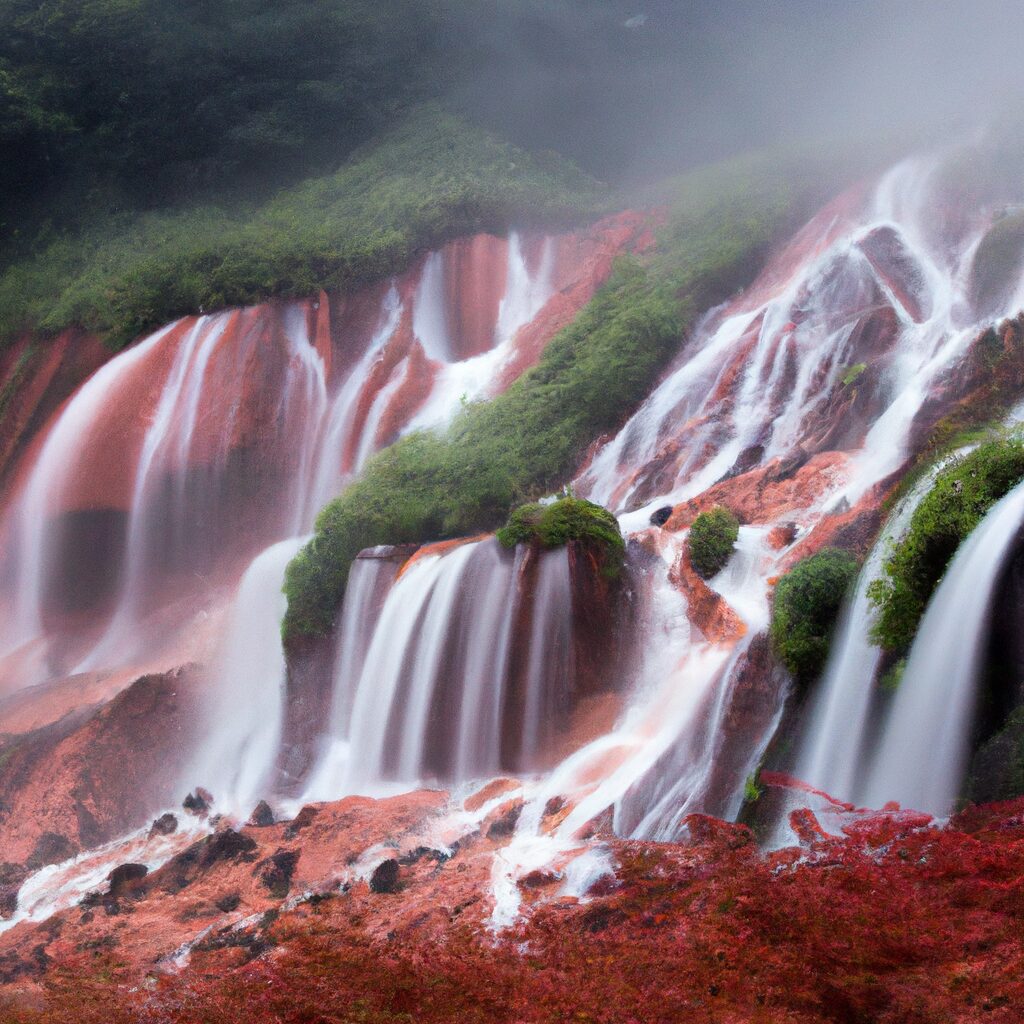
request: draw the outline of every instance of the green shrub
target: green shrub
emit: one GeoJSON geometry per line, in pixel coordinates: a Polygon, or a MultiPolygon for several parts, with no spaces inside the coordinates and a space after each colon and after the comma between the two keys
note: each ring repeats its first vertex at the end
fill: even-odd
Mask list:
{"type": "Polygon", "coordinates": [[[688,537],[688,545],[690,560],[694,569],[702,578],[707,579],[718,573],[727,563],[734,549],[739,534],[739,520],[724,506],[717,506],[709,511],[700,513],[691,526],[688,537]]]}
{"type": "Polygon", "coordinates": [[[567,496],[547,504],[532,503],[520,506],[512,512],[505,526],[495,533],[500,543],[506,547],[534,543],[550,548],[561,546],[571,541],[582,541],[599,554],[603,574],[612,577],[617,576],[621,570],[625,553],[625,546],[616,517],[601,506],[582,499],[567,496]]]}
{"type": "Polygon", "coordinates": [[[893,548],[883,564],[883,576],[870,584],[869,596],[879,610],[872,634],[876,642],[891,652],[909,649],[928,601],[960,544],[978,524],[990,508],[1024,477],[1024,443],[1016,439],[1001,439],[982,444],[969,454],[958,458],[939,474],[933,486],[915,510],[906,534],[893,548]]]}
{"type": "Polygon", "coordinates": [[[806,684],[818,676],[826,661],[835,623],[844,598],[858,572],[858,561],[848,552],[833,548],[823,550],[799,562],[780,579],[775,589],[770,635],[773,648],[778,657],[799,683],[806,684]]]}

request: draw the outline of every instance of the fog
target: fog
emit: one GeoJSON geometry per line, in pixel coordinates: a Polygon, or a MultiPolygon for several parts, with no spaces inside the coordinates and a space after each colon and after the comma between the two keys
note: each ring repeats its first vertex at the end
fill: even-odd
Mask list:
{"type": "Polygon", "coordinates": [[[561,2],[496,4],[479,12],[479,42],[470,73],[452,97],[456,103],[522,144],[560,150],[597,175],[619,181],[648,178],[748,148],[806,138],[952,134],[965,131],[1019,104],[1024,92],[1024,4],[1007,0],[733,0],[729,2],[655,0],[615,3],[561,2]]]}

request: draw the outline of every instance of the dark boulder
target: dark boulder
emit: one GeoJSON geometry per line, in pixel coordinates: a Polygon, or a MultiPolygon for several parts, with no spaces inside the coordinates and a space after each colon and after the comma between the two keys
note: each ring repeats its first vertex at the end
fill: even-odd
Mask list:
{"type": "Polygon", "coordinates": [[[272,898],[283,899],[287,896],[299,856],[299,851],[279,849],[271,857],[261,862],[257,867],[257,873],[261,882],[268,890],[272,898]]]}
{"type": "Polygon", "coordinates": [[[674,510],[673,505],[667,505],[659,508],[652,513],[649,520],[652,525],[660,527],[665,525],[670,518],[674,510]]]}
{"type": "Polygon", "coordinates": [[[371,876],[369,884],[372,892],[379,894],[394,893],[398,887],[399,871],[400,867],[397,859],[391,858],[380,863],[374,870],[371,876]]]}
{"type": "Polygon", "coordinates": [[[154,820],[150,828],[149,835],[151,838],[158,835],[170,835],[177,831],[178,823],[176,816],[172,813],[168,812],[154,820]]]}
{"type": "Polygon", "coordinates": [[[183,802],[182,806],[185,811],[199,817],[203,817],[208,813],[213,802],[213,797],[208,791],[201,787],[197,787],[193,793],[188,794],[183,802]]]}
{"type": "Polygon", "coordinates": [[[265,800],[261,800],[254,809],[249,819],[248,824],[255,827],[265,827],[272,826],[275,822],[275,817],[272,808],[265,800]]]}
{"type": "Polygon", "coordinates": [[[140,863],[125,863],[114,868],[107,876],[107,880],[110,884],[109,894],[115,898],[133,889],[133,883],[145,878],[148,873],[148,867],[140,863]]]}

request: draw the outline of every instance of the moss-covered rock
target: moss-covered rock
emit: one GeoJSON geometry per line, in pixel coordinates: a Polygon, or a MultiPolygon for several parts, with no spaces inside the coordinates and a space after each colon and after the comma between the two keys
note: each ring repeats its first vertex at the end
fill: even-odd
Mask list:
{"type": "Polygon", "coordinates": [[[739,531],[739,522],[732,512],[723,506],[717,506],[710,510],[699,514],[690,529],[688,537],[688,548],[691,565],[702,578],[707,579],[718,573],[727,563],[735,547],[739,531]]]}
{"type": "Polygon", "coordinates": [[[547,548],[559,547],[573,541],[581,542],[597,553],[603,574],[610,577],[616,577],[621,570],[626,548],[615,516],[601,506],[582,499],[567,496],[548,504],[532,503],[521,506],[512,512],[505,526],[495,533],[500,543],[506,547],[513,547],[518,544],[538,544],[547,548]]]}
{"type": "Polygon", "coordinates": [[[780,579],[775,589],[770,635],[774,652],[799,683],[807,684],[820,674],[827,658],[834,628],[844,597],[857,576],[858,562],[850,553],[830,547],[802,560],[780,579]]]}
{"type": "Polygon", "coordinates": [[[872,636],[885,649],[898,652],[909,648],[929,599],[960,544],[978,524],[991,507],[1024,477],[1024,443],[1017,439],[1001,439],[984,443],[968,454],[956,459],[938,475],[933,486],[915,510],[906,534],[894,547],[884,564],[882,577],[872,582],[868,593],[879,610],[872,636]]]}

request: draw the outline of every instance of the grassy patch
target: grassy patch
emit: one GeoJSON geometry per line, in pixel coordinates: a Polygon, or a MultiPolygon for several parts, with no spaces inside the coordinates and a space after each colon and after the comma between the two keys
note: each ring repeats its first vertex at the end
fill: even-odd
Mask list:
{"type": "Polygon", "coordinates": [[[844,597],[856,578],[858,570],[857,560],[847,552],[833,548],[823,550],[799,562],[780,579],[775,589],[770,635],[773,649],[778,657],[799,683],[806,685],[819,675],[826,662],[834,628],[844,597]]]}
{"type": "Polygon", "coordinates": [[[888,651],[901,651],[909,648],[928,601],[960,544],[978,524],[991,507],[1024,477],[1024,442],[1017,439],[1000,439],[985,443],[968,454],[956,459],[938,475],[933,486],[915,510],[906,534],[893,548],[884,563],[883,576],[871,583],[869,594],[879,611],[872,637],[888,651]]]}
{"type": "Polygon", "coordinates": [[[406,267],[417,253],[459,235],[484,230],[503,231],[513,224],[577,222],[602,210],[607,198],[601,187],[559,156],[528,154],[432,106],[421,107],[400,126],[355,154],[336,173],[302,182],[259,205],[239,203],[107,218],[79,232],[55,239],[38,256],[9,266],[0,277],[0,341],[28,328],[50,333],[75,324],[99,332],[119,346],[185,313],[260,302],[271,296],[304,296],[378,279],[406,267]]]}
{"type": "Polygon", "coordinates": [[[688,536],[688,547],[691,564],[696,572],[704,579],[708,579],[723,569],[733,552],[739,531],[739,522],[732,512],[721,505],[699,514],[690,529],[688,536]]]}

